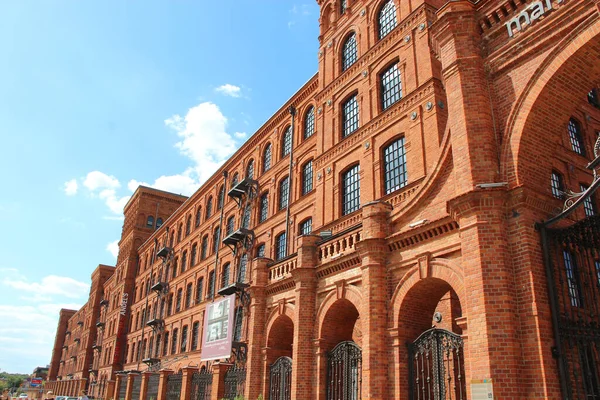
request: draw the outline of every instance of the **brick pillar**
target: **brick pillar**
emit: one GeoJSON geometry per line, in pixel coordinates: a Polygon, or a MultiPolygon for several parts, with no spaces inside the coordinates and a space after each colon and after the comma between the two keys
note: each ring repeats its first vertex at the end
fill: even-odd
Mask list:
{"type": "Polygon", "coordinates": [[[469,336],[468,351],[465,355],[465,364],[469,363],[471,376],[467,375],[467,381],[493,378],[495,395],[499,398],[518,398],[522,395],[519,376],[521,345],[517,338],[518,316],[515,312],[517,306],[513,264],[510,257],[506,235],[505,204],[506,194],[504,190],[486,189],[469,193],[448,202],[448,211],[459,224],[463,251],[462,260],[466,299],[460,299],[464,316],[468,317],[469,327],[469,336]]]}
{"type": "Polygon", "coordinates": [[[115,381],[115,385],[113,393],[112,398],[116,400],[123,400],[121,399],[120,399],[119,395],[121,384],[122,381],[127,379],[127,375],[121,374],[117,374],[116,377],[115,381]]]}
{"type": "Polygon", "coordinates": [[[187,366],[182,369],[182,383],[180,395],[180,400],[188,400],[191,398],[192,384],[192,378],[194,373],[198,372],[198,367],[193,367],[187,366]]]}
{"type": "MultiPolygon", "coordinates": [[[[213,372],[212,391],[210,399],[213,400],[220,400],[223,398],[225,390],[224,380],[224,376],[227,371],[232,365],[228,363],[214,363],[212,366],[213,372]]],[[[162,399],[156,399],[159,400],[164,400],[162,399]]]]}
{"type": "Polygon", "coordinates": [[[107,380],[106,382],[106,386],[104,394],[104,399],[107,400],[114,399],[114,392],[116,384],[116,380],[107,380]]]}
{"type": "Polygon", "coordinates": [[[474,6],[469,0],[455,0],[438,9],[438,21],[431,27],[433,46],[442,64],[442,73],[448,104],[448,127],[451,133],[451,143],[454,153],[460,155],[453,158],[456,179],[454,185],[456,193],[461,194],[472,190],[476,184],[495,182],[499,175],[498,147],[492,115],[487,79],[481,54],[479,26],[474,6]]]}
{"type": "Polygon", "coordinates": [[[363,231],[361,239],[355,246],[361,257],[363,304],[359,313],[363,316],[361,325],[362,331],[362,396],[363,400],[388,398],[389,379],[388,370],[389,351],[387,344],[388,300],[387,269],[386,265],[389,251],[386,242],[389,227],[388,218],[392,208],[390,204],[383,202],[377,201],[366,204],[362,209],[363,225],[363,231]]]}
{"type": "Polygon", "coordinates": [[[246,398],[255,399],[261,394],[262,380],[264,373],[262,357],[262,351],[265,341],[266,300],[265,288],[268,282],[268,270],[267,263],[271,261],[269,258],[257,258],[253,260],[251,276],[251,287],[248,289],[251,299],[248,316],[248,356],[245,395],[246,398]]]}
{"type": "Polygon", "coordinates": [[[166,400],[167,384],[168,376],[174,373],[173,372],[172,370],[164,369],[159,371],[159,383],[157,399],[155,400],[166,400]]]}
{"type": "Polygon", "coordinates": [[[148,387],[148,380],[151,374],[153,373],[147,371],[143,372],[142,372],[141,376],[140,391],[140,400],[145,400],[146,398],[148,387]]]}
{"type": "Polygon", "coordinates": [[[318,248],[317,243],[323,238],[315,235],[305,235],[299,237],[297,241],[298,252],[296,269],[292,270],[292,274],[295,284],[295,303],[294,332],[292,358],[292,376],[291,399],[313,399],[315,395],[314,387],[316,382],[315,369],[315,361],[313,343],[315,333],[316,293],[316,267],[318,263],[318,248]]]}
{"type": "Polygon", "coordinates": [[[125,396],[126,400],[131,400],[132,398],[133,389],[134,381],[138,374],[136,373],[128,373],[126,377],[127,382],[126,385],[126,394],[125,396]]]}
{"type": "Polygon", "coordinates": [[[316,360],[316,389],[317,395],[314,397],[319,400],[326,400],[327,374],[327,352],[325,344],[322,339],[315,339],[313,342],[313,346],[314,356],[316,360]]]}

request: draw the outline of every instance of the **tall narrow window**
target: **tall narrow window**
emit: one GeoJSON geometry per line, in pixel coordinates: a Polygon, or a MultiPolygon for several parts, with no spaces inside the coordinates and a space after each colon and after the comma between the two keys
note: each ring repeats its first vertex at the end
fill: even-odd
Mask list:
{"type": "Polygon", "coordinates": [[[172,279],[176,278],[179,264],[179,259],[177,256],[174,260],[174,262],[172,274],[172,279]]]}
{"type": "Polygon", "coordinates": [[[217,227],[214,232],[213,235],[213,253],[216,253],[220,246],[220,227],[217,227]]]}
{"type": "Polygon", "coordinates": [[[577,265],[576,260],[572,253],[566,250],[563,250],[563,257],[565,265],[566,274],[570,300],[573,307],[583,307],[583,298],[582,294],[578,268],[577,265]]]}
{"type": "Polygon", "coordinates": [[[187,236],[191,233],[191,229],[192,217],[193,216],[189,215],[186,221],[186,236],[187,236]]]}
{"type": "Polygon", "coordinates": [[[588,94],[588,103],[596,107],[600,108],[600,98],[598,93],[598,89],[593,88],[588,94]]]}
{"type": "Polygon", "coordinates": [[[160,348],[161,338],[161,334],[158,334],[156,338],[157,338],[156,341],[154,352],[154,357],[159,357],[160,355],[160,348]]]}
{"type": "Polygon", "coordinates": [[[385,184],[385,194],[389,194],[405,186],[407,182],[406,155],[405,148],[405,138],[403,137],[396,140],[386,147],[384,148],[383,153],[385,184]]]}
{"type": "Polygon", "coordinates": [[[292,139],[291,126],[288,126],[284,132],[282,137],[281,158],[283,158],[289,154],[290,154],[292,145],[292,139]]]}
{"type": "Polygon", "coordinates": [[[159,217],[156,222],[156,227],[157,229],[161,227],[163,224],[163,219],[159,217]]]}
{"type": "Polygon", "coordinates": [[[197,321],[193,323],[192,332],[192,336],[191,349],[192,351],[197,349],[198,345],[199,331],[199,322],[197,321]]]}
{"type": "Polygon", "coordinates": [[[599,260],[595,260],[594,263],[596,271],[596,275],[597,283],[600,287],[600,262],[599,260]]]}
{"type": "Polygon", "coordinates": [[[268,144],[265,149],[263,155],[263,173],[268,171],[271,167],[271,163],[272,153],[271,144],[268,144]]]}
{"type": "Polygon", "coordinates": [[[342,119],[343,137],[346,137],[351,134],[358,129],[359,123],[359,112],[358,108],[357,95],[355,94],[343,103],[342,107],[343,117],[342,119]]]}
{"type": "Polygon", "coordinates": [[[551,178],[551,188],[553,196],[560,199],[564,196],[564,186],[563,179],[561,174],[555,171],[552,171],[551,178]]]}
{"type": "Polygon", "coordinates": [[[149,228],[153,228],[154,224],[154,217],[152,216],[148,216],[147,218],[147,222],[146,226],[149,228]]]}
{"type": "Polygon", "coordinates": [[[378,23],[379,39],[381,39],[388,35],[397,25],[396,8],[394,0],[389,0],[381,7],[379,14],[378,23]]]}
{"type": "Polygon", "coordinates": [[[304,165],[302,169],[302,195],[304,195],[312,191],[313,187],[313,173],[312,160],[311,160],[304,164],[304,165]]]}
{"type": "Polygon", "coordinates": [[[239,180],[239,175],[236,171],[233,176],[232,178],[231,185],[232,188],[236,186],[239,180]]]}
{"type": "MultiPolygon", "coordinates": [[[[590,217],[595,215],[596,214],[595,209],[595,207],[593,199],[593,195],[584,200],[584,210],[586,217],[590,217]]],[[[581,192],[585,192],[588,188],[588,187],[584,185],[580,185],[580,190],[581,192]]]]}
{"type": "Polygon", "coordinates": [[[287,255],[287,250],[286,235],[285,231],[277,236],[275,242],[276,248],[276,252],[275,256],[276,260],[284,259],[287,255]]]}
{"type": "Polygon", "coordinates": [[[208,219],[212,214],[213,198],[211,197],[210,196],[207,202],[206,209],[206,219],[208,219]]]}
{"type": "Polygon", "coordinates": [[[227,220],[226,227],[226,235],[230,235],[234,230],[235,220],[234,216],[230,216],[227,220]]]}
{"type": "Polygon", "coordinates": [[[186,324],[182,329],[182,333],[180,349],[181,353],[186,352],[187,348],[188,331],[188,327],[186,324]]]}
{"type": "Polygon", "coordinates": [[[195,227],[199,227],[201,222],[201,216],[202,210],[199,206],[196,212],[195,225],[195,227]]]}
{"type": "Polygon", "coordinates": [[[198,304],[202,301],[203,283],[203,277],[202,277],[197,280],[196,289],[196,304],[198,304]]]}
{"type": "Polygon", "coordinates": [[[343,15],[345,13],[347,6],[347,0],[341,0],[340,3],[340,15],[343,15]]]}
{"type": "Polygon", "coordinates": [[[187,258],[188,254],[187,251],[184,251],[182,255],[181,269],[181,273],[183,273],[186,271],[187,265],[187,258]]]}
{"type": "Polygon", "coordinates": [[[264,257],[265,255],[265,245],[264,243],[257,246],[256,255],[258,257],[264,257]]]}
{"type": "Polygon", "coordinates": [[[268,193],[265,193],[261,196],[260,201],[260,207],[259,222],[264,222],[268,217],[268,193]]]}
{"type": "Polygon", "coordinates": [[[180,312],[181,311],[183,292],[181,288],[177,290],[176,305],[176,312],[180,312]]]}
{"type": "Polygon", "coordinates": [[[243,309],[241,306],[237,306],[235,310],[235,321],[234,330],[233,341],[238,342],[240,341],[242,336],[243,314],[243,309]]]}
{"type": "Polygon", "coordinates": [[[300,226],[299,233],[302,235],[306,235],[311,233],[312,231],[312,218],[308,218],[300,224],[300,226]]]}
{"type": "Polygon", "coordinates": [[[202,260],[206,259],[207,255],[208,247],[208,235],[205,235],[202,240],[201,249],[201,260],[202,260]]]}
{"type": "Polygon", "coordinates": [[[215,271],[213,270],[209,272],[208,290],[207,297],[212,298],[214,297],[215,285],[215,271]]]}
{"type": "Polygon", "coordinates": [[[288,206],[289,188],[289,177],[286,177],[280,181],[279,188],[279,208],[280,210],[284,209],[288,206]]]}
{"type": "Polygon", "coordinates": [[[172,339],[171,344],[171,354],[176,354],[177,346],[177,340],[178,332],[178,328],[175,328],[173,331],[172,339]]]}
{"type": "Polygon", "coordinates": [[[173,296],[172,292],[169,296],[167,304],[167,316],[170,316],[172,313],[173,300],[173,296]]]}
{"type": "Polygon", "coordinates": [[[343,188],[342,193],[342,212],[344,216],[359,209],[360,205],[360,191],[359,168],[358,164],[348,170],[343,174],[342,181],[343,188]]]}
{"type": "Polygon", "coordinates": [[[253,179],[254,177],[254,160],[250,160],[248,163],[246,170],[246,178],[250,178],[253,179]]]}
{"type": "Polygon", "coordinates": [[[304,137],[305,139],[310,137],[314,134],[315,128],[315,120],[314,107],[310,106],[305,115],[304,124],[304,137]]]}
{"type": "Polygon", "coordinates": [[[180,223],[178,228],[177,239],[177,243],[180,243],[182,239],[183,224],[181,223],[180,223]]]}
{"type": "Polygon", "coordinates": [[[222,269],[221,280],[221,288],[223,288],[229,285],[230,265],[230,263],[226,263],[223,267],[222,269]]]}
{"type": "Polygon", "coordinates": [[[186,287],[186,309],[191,307],[192,306],[193,296],[193,287],[192,283],[188,283],[186,287]]]}
{"type": "Polygon", "coordinates": [[[581,155],[585,155],[585,149],[583,144],[581,132],[581,128],[579,122],[572,118],[568,121],[568,130],[571,146],[573,151],[581,155]]]}
{"type": "Polygon", "coordinates": [[[249,204],[244,208],[244,214],[243,212],[241,227],[247,229],[249,228],[250,224],[251,212],[251,208],[249,204]]]}
{"type": "Polygon", "coordinates": [[[386,109],[401,99],[402,95],[402,85],[400,73],[397,64],[394,64],[381,74],[381,94],[382,110],[386,109]]]}
{"type": "Polygon", "coordinates": [[[197,252],[197,245],[195,242],[192,246],[191,255],[190,266],[192,267],[196,264],[197,252]]]}
{"type": "Polygon", "coordinates": [[[343,45],[342,50],[342,71],[346,70],[357,61],[357,46],[356,35],[353,31],[347,38],[343,45]]]}
{"type": "Polygon", "coordinates": [[[223,206],[224,202],[224,188],[222,185],[219,191],[217,206],[217,210],[221,210],[223,206]]]}
{"type": "Polygon", "coordinates": [[[240,260],[237,281],[242,283],[246,281],[247,258],[247,252],[240,257],[240,260]]]}
{"type": "Polygon", "coordinates": [[[168,352],[169,342],[169,332],[165,332],[164,334],[163,347],[163,356],[166,356],[168,352]]]}

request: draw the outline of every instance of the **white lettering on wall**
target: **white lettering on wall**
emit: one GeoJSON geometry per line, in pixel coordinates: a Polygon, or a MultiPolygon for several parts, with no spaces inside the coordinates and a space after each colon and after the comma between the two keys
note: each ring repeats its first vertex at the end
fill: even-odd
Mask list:
{"type": "MultiPolygon", "coordinates": [[[[553,10],[552,0],[546,0],[542,1],[540,0],[532,3],[517,15],[506,23],[509,37],[513,37],[515,32],[519,32],[539,19],[546,13],[553,10]]],[[[559,4],[565,0],[554,0],[559,4]]]]}

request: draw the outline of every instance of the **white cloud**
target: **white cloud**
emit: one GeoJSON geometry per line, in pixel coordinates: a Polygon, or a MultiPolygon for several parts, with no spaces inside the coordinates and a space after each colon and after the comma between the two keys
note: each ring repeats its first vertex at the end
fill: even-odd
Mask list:
{"type": "Polygon", "coordinates": [[[99,197],[100,198],[105,201],[106,204],[111,211],[116,214],[122,214],[124,208],[126,204],[129,200],[131,196],[118,197],[114,189],[105,189],[100,192],[99,197]]]}
{"type": "Polygon", "coordinates": [[[88,173],[83,183],[83,185],[93,192],[99,189],[115,189],[120,187],[120,184],[117,178],[111,175],[108,175],[102,172],[98,171],[93,171],[88,173]]]}
{"type": "Polygon", "coordinates": [[[237,98],[241,97],[241,88],[238,86],[230,84],[225,84],[216,88],[215,91],[224,95],[232,97],[237,98]]]}
{"type": "Polygon", "coordinates": [[[102,219],[106,220],[115,221],[124,221],[124,216],[103,216],[102,219]]]}
{"type": "Polygon", "coordinates": [[[78,184],[76,179],[72,179],[64,183],[64,191],[67,196],[72,196],[76,194],[78,189],[78,184]]]}
{"type": "Polygon", "coordinates": [[[119,244],[118,246],[119,240],[116,240],[107,244],[106,250],[110,252],[113,256],[115,258],[117,258],[119,250],[119,244]]]}
{"type": "MultiPolygon", "coordinates": [[[[25,292],[30,293],[37,298],[42,298],[47,299],[53,295],[64,296],[70,298],[80,298],[88,294],[89,290],[89,285],[69,277],[50,275],[42,278],[40,282],[31,282],[25,277],[15,271],[4,278],[2,282],[8,286],[18,290],[22,294],[25,292]]],[[[24,296],[24,298],[33,300],[35,298],[24,296]]]]}

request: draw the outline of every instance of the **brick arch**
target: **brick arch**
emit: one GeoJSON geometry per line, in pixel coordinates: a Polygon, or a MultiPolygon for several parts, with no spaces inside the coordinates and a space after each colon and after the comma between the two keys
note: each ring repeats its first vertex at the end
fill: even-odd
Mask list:
{"type": "Polygon", "coordinates": [[[267,318],[266,328],[265,332],[267,333],[265,336],[265,340],[268,340],[269,335],[271,331],[276,320],[283,315],[289,317],[293,322],[294,318],[294,311],[295,309],[293,305],[285,303],[287,304],[277,306],[272,309],[267,318]]]}
{"type": "Polygon", "coordinates": [[[316,327],[317,331],[317,337],[320,338],[322,333],[324,320],[328,312],[334,304],[343,299],[349,301],[357,310],[360,316],[362,313],[361,305],[362,301],[362,295],[359,289],[353,286],[343,283],[330,292],[325,298],[321,304],[317,312],[317,319],[316,317],[317,325],[316,327]]]}
{"type": "Polygon", "coordinates": [[[459,268],[453,262],[443,259],[431,259],[428,266],[424,266],[421,268],[418,263],[405,274],[397,285],[391,300],[392,310],[390,317],[390,328],[395,328],[399,326],[402,306],[405,302],[410,291],[425,280],[434,279],[447,283],[454,291],[458,295],[459,299],[466,299],[463,275],[459,268]],[[425,277],[421,278],[422,270],[425,277]]]}
{"type": "Polygon", "coordinates": [[[595,12],[577,28],[563,39],[548,55],[534,74],[519,97],[508,119],[501,157],[501,175],[513,187],[528,183],[533,184],[542,177],[545,184],[549,179],[546,175],[549,160],[541,158],[541,162],[532,162],[532,155],[553,153],[553,144],[547,137],[549,127],[564,128],[566,133],[566,125],[577,105],[585,101],[587,93],[600,82],[600,13],[595,12]]]}

